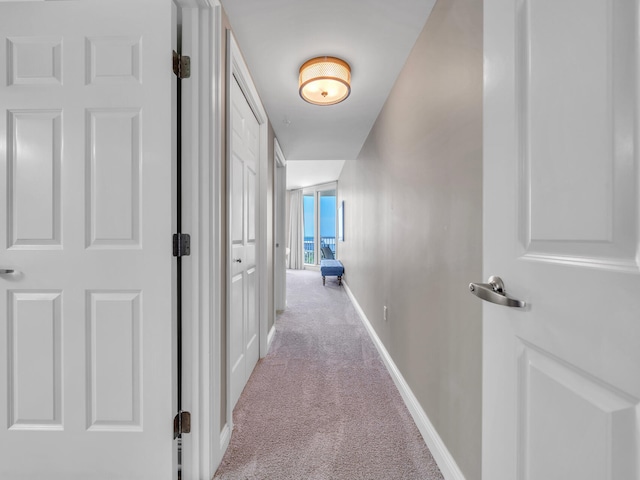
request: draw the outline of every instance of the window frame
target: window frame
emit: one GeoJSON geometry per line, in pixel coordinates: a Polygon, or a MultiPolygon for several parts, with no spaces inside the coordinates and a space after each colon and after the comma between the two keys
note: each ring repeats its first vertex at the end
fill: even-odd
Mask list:
{"type": "Polygon", "coordinates": [[[334,190],[336,199],[336,211],[334,212],[336,237],[335,238],[335,254],[338,255],[338,241],[337,237],[338,225],[338,217],[337,213],[338,201],[338,182],[336,181],[306,187],[302,189],[303,205],[304,210],[304,196],[314,195],[314,263],[305,263],[305,266],[320,266],[320,243],[321,239],[320,230],[320,201],[321,193],[327,191],[334,190]]]}

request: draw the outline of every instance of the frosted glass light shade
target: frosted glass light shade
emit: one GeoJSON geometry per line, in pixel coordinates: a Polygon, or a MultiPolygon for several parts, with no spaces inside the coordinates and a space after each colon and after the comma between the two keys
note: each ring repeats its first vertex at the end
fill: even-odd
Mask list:
{"type": "Polygon", "coordinates": [[[307,102],[318,105],[331,105],[336,104],[346,99],[349,95],[351,90],[350,85],[351,77],[350,66],[344,61],[334,57],[318,57],[307,61],[300,67],[299,84],[299,92],[301,97],[307,102]]]}

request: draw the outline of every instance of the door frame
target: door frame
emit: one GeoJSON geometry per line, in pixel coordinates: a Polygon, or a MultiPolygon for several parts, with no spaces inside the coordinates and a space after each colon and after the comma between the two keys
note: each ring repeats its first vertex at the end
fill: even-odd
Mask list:
{"type": "Polygon", "coordinates": [[[191,254],[182,258],[183,272],[182,399],[183,409],[192,414],[191,433],[182,436],[182,468],[183,478],[191,479],[212,478],[228,445],[231,430],[221,425],[221,369],[222,295],[224,259],[223,252],[223,221],[222,128],[223,124],[222,93],[222,67],[223,49],[222,8],[219,0],[173,0],[178,5],[182,40],[182,54],[191,56],[191,77],[182,81],[182,131],[186,132],[182,138],[182,231],[191,235],[191,254]]]}
{"type": "MultiPolygon", "coordinates": [[[[226,62],[226,106],[230,106],[231,90],[230,86],[235,78],[258,122],[259,128],[258,187],[258,199],[267,199],[268,141],[268,118],[241,52],[232,31],[227,29],[226,37],[227,41],[226,62]]],[[[258,306],[257,311],[259,323],[259,358],[265,357],[268,350],[268,283],[267,260],[268,247],[267,242],[267,201],[261,201],[257,210],[258,224],[256,256],[256,263],[258,267],[258,306]]],[[[230,384],[231,378],[230,338],[230,310],[231,301],[230,297],[231,287],[231,230],[229,221],[231,214],[231,193],[229,188],[226,189],[227,215],[225,227],[227,245],[226,252],[226,394],[226,419],[229,432],[233,429],[232,405],[230,384]]],[[[229,148],[231,135],[229,109],[227,107],[226,128],[226,171],[227,188],[231,181],[230,178],[231,170],[229,162],[230,154],[229,148]]]]}
{"type": "Polygon", "coordinates": [[[286,212],[286,160],[277,139],[274,139],[274,213],[275,223],[274,234],[276,246],[275,250],[274,285],[275,283],[274,315],[285,310],[286,306],[286,212]]]}

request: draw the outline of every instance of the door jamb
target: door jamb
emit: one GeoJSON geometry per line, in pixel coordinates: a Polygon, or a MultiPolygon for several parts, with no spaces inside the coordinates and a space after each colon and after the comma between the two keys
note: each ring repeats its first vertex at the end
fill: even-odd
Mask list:
{"type": "Polygon", "coordinates": [[[174,0],[182,12],[182,54],[191,56],[191,78],[183,81],[182,94],[183,155],[182,182],[184,193],[182,207],[183,231],[191,235],[191,255],[183,258],[183,367],[183,409],[192,412],[191,433],[183,435],[182,456],[182,478],[212,478],[228,445],[229,437],[220,424],[221,398],[221,309],[224,259],[222,249],[222,157],[222,12],[219,0],[174,0]]]}
{"type": "MultiPolygon", "coordinates": [[[[267,199],[268,125],[268,119],[255,86],[232,31],[227,28],[226,105],[230,106],[230,85],[234,78],[238,83],[259,124],[258,199],[267,199]]],[[[258,246],[256,250],[258,270],[258,283],[259,349],[261,358],[266,356],[268,348],[267,336],[268,316],[267,238],[267,201],[260,201],[258,211],[258,246]]],[[[231,430],[233,426],[230,380],[231,380],[230,335],[229,315],[231,271],[230,262],[231,235],[229,226],[230,210],[230,192],[226,191],[227,207],[227,224],[225,225],[227,237],[227,273],[226,280],[227,302],[227,333],[226,337],[227,353],[226,363],[227,409],[227,426],[231,430]]],[[[227,110],[227,162],[230,158],[229,149],[229,113],[227,110]]],[[[227,163],[227,178],[231,169],[227,163]]]]}

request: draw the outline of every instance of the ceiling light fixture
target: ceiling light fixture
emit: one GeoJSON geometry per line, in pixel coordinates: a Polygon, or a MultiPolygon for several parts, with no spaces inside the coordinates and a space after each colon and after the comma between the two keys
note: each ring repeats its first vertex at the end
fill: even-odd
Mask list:
{"type": "Polygon", "coordinates": [[[346,99],[350,94],[351,73],[350,66],[343,60],[333,57],[324,56],[311,59],[306,62],[300,67],[299,82],[299,94],[307,102],[317,105],[331,105],[339,103],[346,99]]]}

